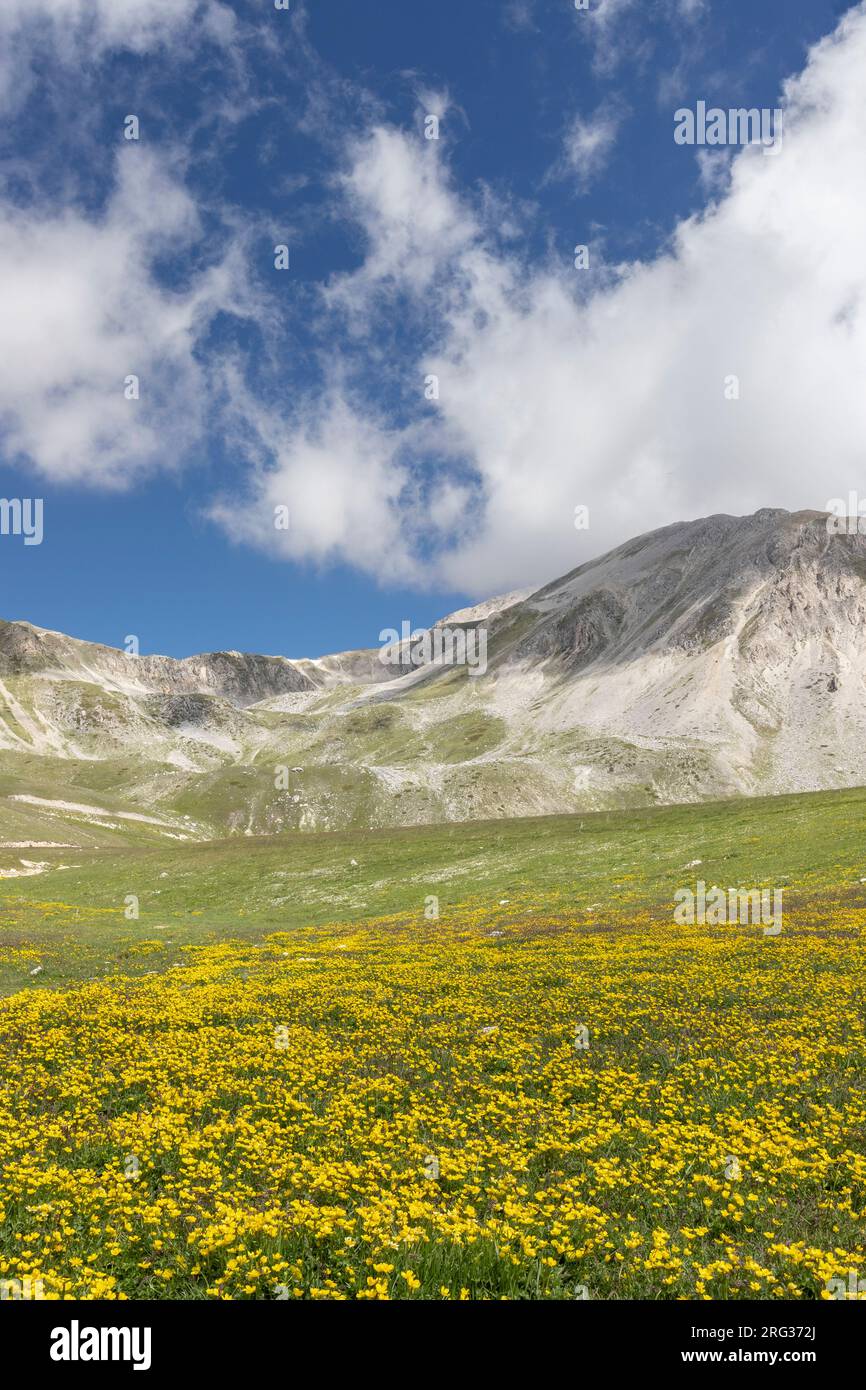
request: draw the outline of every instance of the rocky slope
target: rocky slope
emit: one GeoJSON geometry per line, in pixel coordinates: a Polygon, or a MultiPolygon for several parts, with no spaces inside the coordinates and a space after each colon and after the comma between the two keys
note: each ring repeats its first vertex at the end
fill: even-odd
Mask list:
{"type": "Polygon", "coordinates": [[[16,842],[71,839],[105,825],[125,834],[195,836],[518,815],[853,785],[866,782],[866,537],[828,534],[825,515],[767,510],[745,518],[716,516],[643,535],[535,592],[509,595],[444,618],[441,629],[485,632],[488,664],[483,675],[436,660],[407,668],[397,647],[385,667],[376,651],[350,652],[316,660],[220,653],[187,658],[137,657],[20,623],[0,623],[0,814],[15,819],[16,842]]]}

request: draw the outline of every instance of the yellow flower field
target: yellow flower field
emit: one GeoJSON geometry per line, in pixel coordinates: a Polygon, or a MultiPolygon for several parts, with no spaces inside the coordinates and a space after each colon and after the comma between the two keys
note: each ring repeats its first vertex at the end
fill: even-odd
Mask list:
{"type": "Polygon", "coordinates": [[[223,944],[173,951],[157,940],[145,946],[154,974],[109,978],[64,991],[26,990],[0,1002],[0,1280],[40,1279],[49,1298],[614,1299],[823,1298],[828,1280],[866,1269],[863,1229],[866,1188],[864,1072],[864,955],[856,922],[834,932],[811,929],[805,920],[774,940],[751,928],[678,927],[635,910],[628,920],[591,923],[538,899],[491,909],[476,903],[440,922],[401,918],[271,935],[262,944],[223,944]]]}

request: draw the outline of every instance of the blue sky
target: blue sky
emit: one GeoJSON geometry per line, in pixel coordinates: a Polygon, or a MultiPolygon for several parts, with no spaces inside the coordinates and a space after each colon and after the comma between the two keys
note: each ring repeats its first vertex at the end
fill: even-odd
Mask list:
{"type": "Polygon", "coordinates": [[[266,0],[10,0],[0,20],[0,293],[0,497],[45,499],[42,545],[0,535],[0,614],[119,646],[133,632],[144,650],[179,655],[222,648],[309,655],[376,643],[381,628],[424,623],[489,593],[541,583],[641,531],[716,510],[743,512],[765,505],[817,507],[861,482],[864,431],[864,179],[862,155],[864,8],[828,0],[592,0],[586,13],[567,0],[438,0],[436,5],[335,0],[278,11],[266,0]],[[703,101],[721,107],[785,108],[786,131],[778,157],[736,147],[704,152],[674,144],[674,111],[703,101]],[[574,268],[575,245],[590,247],[590,269],[574,268]],[[290,269],[274,269],[274,247],[289,246],[290,269]],[[128,375],[139,376],[140,400],[123,396],[128,375]],[[573,527],[576,504],[589,507],[588,529],[573,527]],[[123,139],[128,114],[139,119],[139,140],[123,139]],[[277,505],[291,514],[287,531],[272,524],[277,505]],[[428,116],[439,118],[438,140],[424,140],[428,116]],[[440,398],[424,396],[432,374],[440,398]]]}

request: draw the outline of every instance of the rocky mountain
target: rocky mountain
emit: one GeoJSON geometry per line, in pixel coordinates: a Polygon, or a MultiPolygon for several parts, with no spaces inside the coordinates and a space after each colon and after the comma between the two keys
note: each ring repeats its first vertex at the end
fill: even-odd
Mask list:
{"type": "Polygon", "coordinates": [[[6,844],[99,842],[100,835],[192,837],[510,816],[845,786],[866,782],[866,536],[829,533],[824,513],[765,510],[749,517],[715,516],[643,535],[534,592],[511,594],[449,616],[420,643],[398,636],[383,663],[378,648],[307,661],[227,652],[185,658],[134,656],[17,622],[0,623],[0,826],[6,844]],[[453,664],[454,644],[469,642],[470,664],[453,664]],[[472,661],[486,643],[486,664],[472,661]]]}

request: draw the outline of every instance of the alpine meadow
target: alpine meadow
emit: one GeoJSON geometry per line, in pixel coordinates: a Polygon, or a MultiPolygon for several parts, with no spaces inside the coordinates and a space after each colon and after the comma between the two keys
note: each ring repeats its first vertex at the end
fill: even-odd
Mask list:
{"type": "Polygon", "coordinates": [[[620,1371],[704,1361],[810,1363],[827,1375],[852,1321],[836,1304],[866,1300],[866,273],[865,0],[730,0],[438,0],[435,6],[338,0],[7,0],[0,13],[0,1270],[0,1296],[26,1361],[57,1376],[73,1361],[209,1374],[275,1369],[309,1302],[570,1302],[568,1329],[620,1371]],[[56,1305],[28,1333],[20,1303],[56,1305]],[[279,1304],[246,1323],[239,1303],[279,1304]]]}

